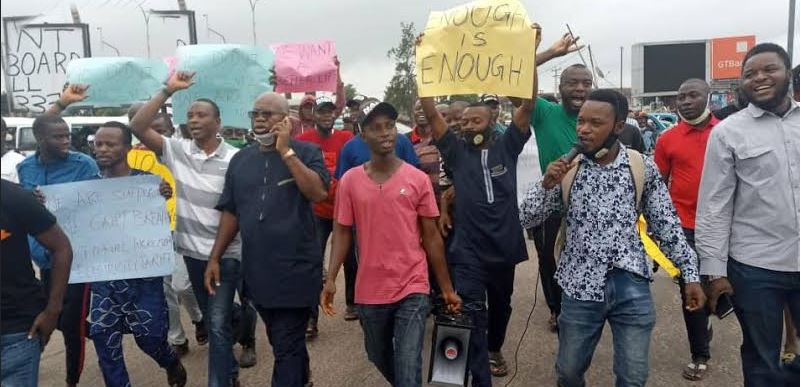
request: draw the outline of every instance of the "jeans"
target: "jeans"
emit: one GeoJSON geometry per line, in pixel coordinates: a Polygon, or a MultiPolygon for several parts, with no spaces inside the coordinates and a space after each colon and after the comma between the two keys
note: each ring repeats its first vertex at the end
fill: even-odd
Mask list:
{"type": "MultiPolygon", "coordinates": [[[[689,311],[683,307],[686,303],[685,290],[685,284],[683,277],[679,276],[679,288],[681,294],[683,316],[686,328],[692,358],[693,362],[710,360],[709,316],[708,308],[704,308],[694,311],[689,311]]],[[[691,247],[695,249],[694,229],[683,229],[686,238],[691,247]]]]}
{"type": "Polygon", "coordinates": [[[175,267],[172,276],[164,276],[164,291],[167,302],[169,313],[169,323],[168,340],[171,345],[181,345],[187,342],[187,338],[181,322],[180,308],[182,305],[189,315],[191,320],[196,323],[202,321],[202,314],[189,279],[186,267],[183,260],[180,256],[176,258],[175,267]]]}
{"type": "Polygon", "coordinates": [[[740,323],[743,335],[743,342],[741,348],[742,367],[745,387],[798,385],[798,368],[793,371],[783,370],[780,364],[780,355],[782,342],[783,312],[785,305],[789,306],[795,329],[799,329],[799,272],[779,272],[747,265],[730,258],[728,262],[728,278],[734,290],[733,301],[736,315],[740,323]]]}
{"type": "Polygon", "coordinates": [[[552,314],[558,316],[560,312],[562,290],[555,278],[555,274],[557,269],[556,257],[554,257],[554,248],[557,235],[561,225],[562,218],[558,215],[552,215],[539,226],[528,230],[529,235],[534,242],[537,251],[540,277],[544,295],[549,308],[552,314]]]}
{"type": "Polygon", "coordinates": [[[411,294],[399,301],[392,304],[369,305],[363,304],[358,305],[357,309],[364,334],[366,351],[369,359],[378,369],[389,383],[394,387],[422,386],[422,353],[425,330],[426,320],[430,310],[430,306],[428,294],[411,294]]]}
{"type": "Polygon", "coordinates": [[[0,336],[0,346],[2,350],[0,357],[0,374],[1,378],[0,383],[3,387],[29,387],[38,385],[38,377],[40,358],[42,348],[40,339],[36,337],[32,339],[27,339],[27,332],[20,332],[0,336]]]}
{"type": "Polygon", "coordinates": [[[514,266],[482,263],[478,261],[472,264],[457,264],[451,265],[452,278],[455,289],[462,299],[463,303],[463,311],[470,316],[473,326],[471,333],[469,349],[469,367],[472,378],[472,387],[484,387],[492,385],[489,363],[489,340],[488,335],[490,323],[499,328],[493,328],[493,345],[497,347],[496,351],[500,350],[503,341],[499,327],[503,327],[503,336],[511,314],[511,306],[506,300],[511,298],[513,288],[514,266]],[[502,309],[497,308],[490,317],[487,307],[488,297],[494,297],[498,294],[503,294],[502,309]]]}
{"type": "Polygon", "coordinates": [[[230,387],[231,381],[238,378],[239,368],[238,362],[235,358],[233,352],[234,339],[232,321],[233,297],[241,281],[240,272],[240,261],[235,259],[227,258],[222,259],[220,263],[220,285],[216,288],[214,296],[209,295],[204,284],[204,276],[208,262],[188,257],[184,257],[188,273],[206,324],[209,334],[208,383],[209,387],[230,387]]]}
{"type": "MultiPolygon", "coordinates": [[[[63,308],[59,318],[58,328],[62,333],[65,346],[66,384],[78,384],[84,367],[85,351],[85,345],[87,333],[87,325],[86,320],[87,316],[90,291],[89,284],[68,284],[65,294],[63,308]]],[[[45,294],[49,294],[50,288],[50,269],[41,271],[43,283],[45,287],[45,294]]]]}
{"type": "MultiPolygon", "coordinates": [[[[354,234],[353,242],[344,262],[345,286],[345,290],[346,306],[354,306],[355,290],[355,285],[357,266],[355,254],[355,249],[356,239],[354,234]]],[[[323,270],[325,274],[328,265],[325,264],[325,253],[328,241],[333,229],[333,220],[319,217],[315,215],[317,239],[321,247],[321,259],[323,262],[323,270]]],[[[319,317],[319,306],[313,306],[311,312],[311,321],[316,323],[319,317]]],[[[325,275],[324,276],[323,281],[325,280],[325,275]]]]}
{"type": "Polygon", "coordinates": [[[273,349],[274,361],[271,386],[276,387],[301,387],[306,385],[309,381],[310,374],[309,369],[309,357],[306,345],[305,336],[306,325],[308,321],[310,312],[309,308],[265,308],[255,305],[256,309],[264,321],[269,341],[273,349]]]}
{"type": "Polygon", "coordinates": [[[561,312],[558,319],[559,327],[559,346],[556,366],[558,387],[585,387],[584,375],[591,363],[594,351],[602,334],[605,322],[608,321],[612,330],[614,355],[613,366],[617,387],[646,386],[649,369],[649,348],[651,335],[655,322],[655,311],[648,279],[620,269],[612,269],[607,276],[603,302],[581,301],[563,294],[561,312]]]}

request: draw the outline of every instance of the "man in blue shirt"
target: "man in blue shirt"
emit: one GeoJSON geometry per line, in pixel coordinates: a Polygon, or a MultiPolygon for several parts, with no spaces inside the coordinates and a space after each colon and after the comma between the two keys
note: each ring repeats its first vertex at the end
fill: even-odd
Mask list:
{"type": "MultiPolygon", "coordinates": [[[[56,115],[46,114],[37,118],[33,124],[33,132],[38,144],[37,152],[23,160],[17,167],[20,184],[23,188],[37,192],[36,187],[46,185],[74,182],[99,178],[99,170],[94,160],[87,155],[70,150],[70,128],[62,118],[56,115]]],[[[85,322],[85,308],[89,294],[87,284],[69,284],[58,326],[64,337],[66,352],[66,381],[68,386],[77,385],[83,368],[85,334],[81,327],[85,322]]],[[[47,289],[50,284],[50,271],[49,252],[33,239],[29,239],[31,248],[31,257],[40,269],[42,279],[47,289]]],[[[84,89],[69,87],[65,91],[58,103],[65,105],[72,101],[83,99],[84,89]]]]}

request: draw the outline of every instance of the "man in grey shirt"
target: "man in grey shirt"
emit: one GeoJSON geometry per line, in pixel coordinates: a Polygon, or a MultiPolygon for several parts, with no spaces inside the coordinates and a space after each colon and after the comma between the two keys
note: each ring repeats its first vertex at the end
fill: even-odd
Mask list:
{"type": "Polygon", "coordinates": [[[702,274],[709,277],[709,302],[713,312],[722,293],[732,294],[735,311],[743,332],[741,355],[745,386],[780,386],[792,380],[798,385],[798,367],[789,373],[781,369],[782,312],[786,303],[789,307],[797,332],[799,319],[799,107],[788,95],[791,78],[791,63],[787,52],[779,46],[765,43],[755,46],[745,55],[741,79],[741,88],[751,102],[748,107],[724,120],[712,131],[707,146],[696,217],[696,244],[702,274]]]}

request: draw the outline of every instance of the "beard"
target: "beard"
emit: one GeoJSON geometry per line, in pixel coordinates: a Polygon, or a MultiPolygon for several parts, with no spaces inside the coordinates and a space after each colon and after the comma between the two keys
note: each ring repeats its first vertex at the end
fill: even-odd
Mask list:
{"type": "Polygon", "coordinates": [[[785,82],[780,88],[778,93],[772,99],[765,101],[758,102],[753,100],[753,98],[749,98],[750,102],[756,106],[764,110],[768,111],[772,111],[783,103],[785,99],[789,96],[789,92],[790,82],[785,82]]]}

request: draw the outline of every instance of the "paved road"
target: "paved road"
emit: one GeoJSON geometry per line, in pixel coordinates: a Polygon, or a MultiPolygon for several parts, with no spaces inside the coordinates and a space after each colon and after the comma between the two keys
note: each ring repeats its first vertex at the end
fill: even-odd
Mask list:
{"type": "MultiPolygon", "coordinates": [[[[652,286],[657,310],[657,321],[651,346],[649,386],[741,386],[743,382],[740,368],[739,351],[741,336],[736,320],[733,316],[722,321],[715,319],[710,368],[705,381],[692,383],[681,378],[681,371],[689,360],[689,351],[681,311],[677,286],[660,271],[652,286]]],[[[363,347],[362,333],[357,322],[346,322],[341,317],[331,318],[321,317],[319,338],[309,344],[315,386],[350,387],[374,386],[381,387],[389,385],[367,360],[363,347]]],[[[549,313],[541,291],[538,286],[535,306],[528,330],[522,340],[517,360],[518,374],[511,387],[555,386],[554,360],[557,347],[556,335],[548,331],[546,322],[549,313]]],[[[537,269],[537,260],[533,259],[518,266],[512,316],[504,351],[513,371],[515,349],[524,329],[535,298],[534,292],[537,269]]],[[[124,342],[126,360],[133,386],[166,386],[166,374],[149,358],[137,349],[133,339],[129,335],[124,342]]],[[[260,321],[257,331],[258,365],[241,371],[242,386],[252,387],[269,385],[273,361],[263,326],[260,321]]],[[[64,378],[64,352],[60,334],[56,333],[43,355],[40,370],[40,386],[62,386],[64,378]]],[[[613,386],[611,333],[607,326],[596,351],[592,365],[587,374],[588,386],[613,386]]],[[[183,360],[189,374],[189,386],[206,386],[206,380],[208,347],[198,347],[192,340],[190,352],[183,360]]],[[[100,387],[103,383],[92,344],[88,341],[86,364],[80,386],[100,387]]],[[[511,374],[507,378],[495,378],[495,386],[504,386],[511,378],[511,374]]],[[[343,295],[341,291],[338,295],[338,305],[344,310],[343,295]]],[[[428,365],[428,345],[424,353],[424,365],[428,365]]],[[[184,327],[192,329],[186,317],[184,327]]],[[[424,366],[424,379],[429,374],[424,366]]],[[[344,284],[338,284],[338,289],[344,289],[344,284]]]]}

